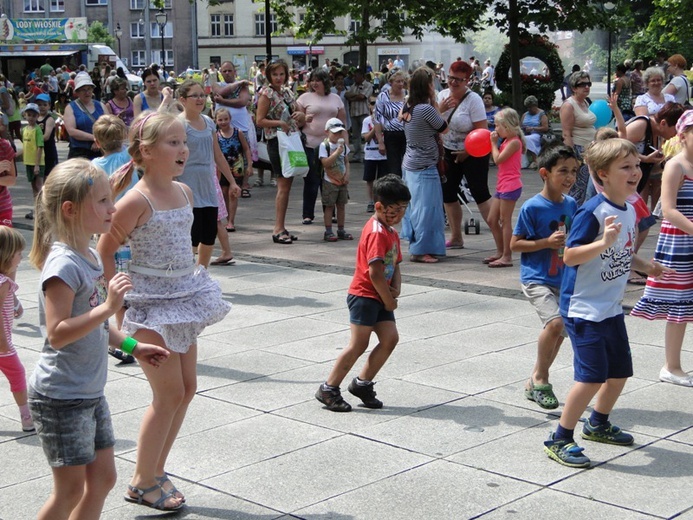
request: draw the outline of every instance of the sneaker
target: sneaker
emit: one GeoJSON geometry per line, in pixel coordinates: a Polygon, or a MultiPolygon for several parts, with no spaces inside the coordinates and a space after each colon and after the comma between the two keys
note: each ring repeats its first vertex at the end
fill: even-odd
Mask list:
{"type": "Polygon", "coordinates": [[[31,415],[26,415],[28,416],[21,416],[22,431],[27,432],[34,432],[35,428],[31,415]]]}
{"type": "Polygon", "coordinates": [[[577,468],[589,467],[591,463],[589,458],[582,454],[583,448],[579,447],[574,441],[563,439],[554,439],[555,432],[551,432],[548,440],[544,442],[544,450],[548,457],[563,465],[570,467],[577,468]]]}
{"type": "Polygon", "coordinates": [[[348,392],[362,400],[365,407],[375,409],[382,409],[383,403],[375,397],[376,393],[373,388],[375,383],[371,382],[365,385],[359,385],[357,382],[357,378],[354,378],[348,388],[348,392]]]}
{"type": "Polygon", "coordinates": [[[618,427],[613,425],[609,422],[596,426],[592,426],[589,419],[585,423],[581,435],[583,439],[604,443],[622,446],[628,446],[633,444],[634,440],[633,436],[624,432],[618,427]]]}
{"type": "Polygon", "coordinates": [[[372,201],[367,204],[367,213],[374,213],[374,201],[373,203],[372,201]]]}
{"type": "Polygon", "coordinates": [[[343,399],[339,388],[328,389],[322,384],[321,384],[315,395],[316,399],[323,404],[330,410],[336,412],[347,412],[351,411],[351,406],[343,399]]]}
{"type": "Polygon", "coordinates": [[[274,179],[273,178],[270,182],[270,186],[275,187],[277,187],[277,181],[274,179]]]}
{"type": "Polygon", "coordinates": [[[119,360],[123,364],[130,364],[135,362],[135,358],[131,354],[127,354],[121,350],[113,348],[109,348],[108,351],[109,355],[119,360]]]}

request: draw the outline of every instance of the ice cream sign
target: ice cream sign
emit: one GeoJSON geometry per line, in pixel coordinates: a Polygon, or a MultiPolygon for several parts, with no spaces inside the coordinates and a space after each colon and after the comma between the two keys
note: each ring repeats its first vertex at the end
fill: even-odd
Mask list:
{"type": "Polygon", "coordinates": [[[88,26],[86,17],[70,18],[51,18],[11,19],[2,17],[0,20],[0,40],[49,41],[78,41],[87,39],[87,32],[88,26]]]}

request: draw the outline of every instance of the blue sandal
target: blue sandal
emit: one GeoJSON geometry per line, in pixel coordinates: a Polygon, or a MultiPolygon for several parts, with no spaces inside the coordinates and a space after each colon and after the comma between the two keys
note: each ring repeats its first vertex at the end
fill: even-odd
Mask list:
{"type": "Polygon", "coordinates": [[[128,491],[137,495],[136,498],[127,493],[124,498],[127,502],[136,503],[151,508],[163,511],[174,511],[178,510],[183,506],[182,502],[173,507],[167,507],[163,504],[169,499],[175,499],[175,497],[170,493],[165,492],[160,484],[158,484],[146,489],[141,489],[134,486],[128,485],[128,491]],[[154,502],[150,502],[144,499],[144,494],[159,490],[161,494],[160,498],[154,502]]]}

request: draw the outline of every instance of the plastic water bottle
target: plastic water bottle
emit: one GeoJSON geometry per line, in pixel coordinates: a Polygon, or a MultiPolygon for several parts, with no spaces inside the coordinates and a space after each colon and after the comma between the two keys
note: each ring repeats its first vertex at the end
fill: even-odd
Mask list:
{"type": "Polygon", "coordinates": [[[127,273],[131,259],[131,249],[129,244],[121,246],[115,254],[116,272],[120,272],[127,273]]]}
{"type": "MultiPolygon", "coordinates": [[[[561,221],[558,224],[558,229],[556,230],[560,231],[565,232],[565,222],[561,221]]],[[[562,258],[564,254],[564,250],[565,248],[566,247],[562,246],[558,249],[557,253],[559,258],[562,258]]]]}

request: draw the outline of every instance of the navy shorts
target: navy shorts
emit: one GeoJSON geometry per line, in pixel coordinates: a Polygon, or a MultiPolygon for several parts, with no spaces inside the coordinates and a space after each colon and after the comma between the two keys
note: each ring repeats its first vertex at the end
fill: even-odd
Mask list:
{"type": "Polygon", "coordinates": [[[200,244],[211,246],[215,244],[217,232],[217,227],[218,207],[203,207],[201,208],[193,208],[193,214],[194,218],[191,231],[192,244],[195,248],[200,244]]]}
{"type": "Polygon", "coordinates": [[[373,181],[388,174],[388,160],[364,160],[363,165],[364,172],[363,175],[363,180],[368,182],[369,181],[373,181]]]}
{"type": "Polygon", "coordinates": [[[395,321],[394,311],[386,311],[383,303],[375,299],[348,294],[347,299],[347,304],[350,315],[350,323],[363,326],[374,327],[377,323],[385,321],[395,321]]]}
{"type": "Polygon", "coordinates": [[[603,383],[608,379],[619,379],[631,377],[633,373],[633,368],[630,348],[623,314],[598,322],[594,322],[576,318],[564,318],[565,328],[571,340],[574,354],[574,381],[588,383],[603,383]]]}
{"type": "Polygon", "coordinates": [[[39,439],[50,466],[55,467],[87,465],[96,459],[96,451],[113,447],[115,440],[109,408],[105,397],[90,399],[52,399],[31,390],[28,401],[39,439]]]}

